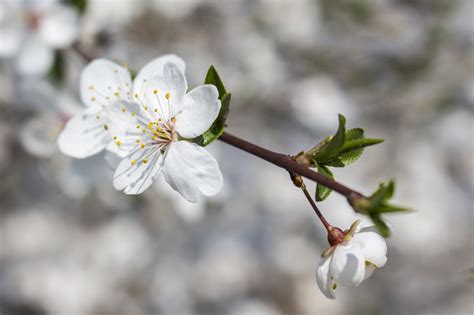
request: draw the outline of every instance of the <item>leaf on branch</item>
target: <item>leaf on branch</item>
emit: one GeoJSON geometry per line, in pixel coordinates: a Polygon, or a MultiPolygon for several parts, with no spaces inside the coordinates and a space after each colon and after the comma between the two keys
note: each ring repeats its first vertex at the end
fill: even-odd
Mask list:
{"type": "MultiPolygon", "coordinates": [[[[332,191],[333,190],[329,188],[320,184],[321,183],[317,183],[316,190],[316,201],[322,201],[326,199],[329,196],[332,191]]],[[[325,166],[321,165],[317,165],[318,173],[319,173],[327,177],[332,179],[334,178],[333,174],[329,168],[325,166]]]]}
{"type": "Polygon", "coordinates": [[[362,197],[352,201],[351,204],[355,210],[357,212],[365,214],[369,216],[382,235],[386,237],[390,234],[389,228],[388,227],[381,217],[381,213],[407,212],[412,210],[408,208],[393,205],[388,202],[394,195],[395,188],[395,184],[393,180],[390,180],[387,184],[383,183],[379,185],[379,188],[373,193],[371,197],[367,198],[362,197]]]}
{"type": "Polygon", "coordinates": [[[381,217],[380,214],[370,214],[369,216],[377,229],[380,233],[382,236],[386,238],[390,236],[391,232],[390,228],[388,226],[385,222],[381,217]]]}
{"type": "Polygon", "coordinates": [[[363,152],[365,147],[371,146],[383,142],[383,139],[379,139],[365,138],[363,129],[359,128],[350,129],[346,131],[345,124],[346,121],[343,115],[339,114],[339,125],[337,133],[333,136],[328,137],[307,153],[311,156],[312,165],[324,165],[334,167],[343,167],[352,164],[360,158],[363,152]]]}
{"type": "Polygon", "coordinates": [[[346,133],[345,125],[346,121],[345,117],[339,113],[339,124],[338,129],[335,135],[330,138],[314,155],[313,159],[322,162],[330,159],[337,156],[340,149],[343,145],[345,141],[346,133]]]}
{"type": "Polygon", "coordinates": [[[201,146],[206,146],[221,136],[224,131],[225,127],[225,122],[229,113],[230,108],[231,94],[227,92],[223,83],[217,71],[214,66],[211,66],[207,72],[204,84],[211,84],[216,86],[219,93],[219,98],[221,102],[221,107],[218,116],[214,122],[208,130],[201,135],[193,139],[193,143],[194,142],[201,146]]]}

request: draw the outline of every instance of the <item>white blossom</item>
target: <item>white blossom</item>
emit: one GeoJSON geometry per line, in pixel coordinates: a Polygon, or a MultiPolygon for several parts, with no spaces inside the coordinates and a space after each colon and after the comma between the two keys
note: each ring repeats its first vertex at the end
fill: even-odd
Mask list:
{"type": "Polygon", "coordinates": [[[338,284],[346,286],[357,286],[372,275],[376,268],[380,268],[384,266],[386,262],[387,247],[384,238],[375,232],[374,226],[369,226],[363,227],[359,221],[355,221],[348,232],[347,232],[342,242],[329,248],[323,253],[322,258],[317,268],[316,279],[318,286],[323,294],[330,299],[335,299],[335,290],[338,284]]]}
{"type": "Polygon", "coordinates": [[[112,104],[119,101],[132,101],[132,95],[133,91],[139,91],[143,85],[143,77],[152,75],[155,73],[161,73],[165,62],[170,60],[175,62],[181,64],[184,70],[184,62],[179,58],[173,55],[165,55],[154,60],[145,66],[135,80],[133,87],[130,73],[127,68],[105,59],[97,59],[93,61],[83,70],[80,80],[80,91],[82,102],[85,104],[86,108],[76,114],[68,122],[58,139],[58,143],[60,150],[65,154],[77,158],[84,158],[89,157],[105,149],[109,143],[114,145],[108,129],[108,119],[107,108],[112,104]]]}
{"type": "Polygon", "coordinates": [[[14,57],[14,64],[18,72],[24,75],[44,75],[51,68],[54,57],[54,50],[67,47],[77,38],[79,30],[79,18],[78,13],[74,8],[62,4],[55,0],[18,1],[16,0],[0,0],[0,36],[1,40],[0,51],[0,57],[14,57]]]}
{"type": "Polygon", "coordinates": [[[160,65],[162,72],[152,71],[145,67],[138,75],[133,86],[133,100],[123,100],[109,107],[109,130],[117,147],[115,149],[120,155],[127,154],[115,170],[113,185],[116,189],[122,190],[127,194],[139,194],[148,188],[159,175],[163,174],[166,182],[190,202],[197,202],[199,191],[206,196],[214,195],[221,189],[223,181],[217,162],[204,148],[186,140],[200,135],[208,129],[217,117],[221,106],[216,86],[210,85],[201,85],[186,93],[187,83],[184,73],[184,62],[180,59],[167,61],[160,65]]]}

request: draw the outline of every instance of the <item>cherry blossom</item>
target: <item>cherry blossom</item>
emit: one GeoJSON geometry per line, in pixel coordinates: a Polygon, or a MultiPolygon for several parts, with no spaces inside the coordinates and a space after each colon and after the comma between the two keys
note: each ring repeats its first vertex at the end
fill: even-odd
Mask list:
{"type": "Polygon", "coordinates": [[[346,286],[357,286],[372,275],[376,268],[380,268],[384,266],[386,262],[387,247],[384,238],[375,232],[375,227],[371,226],[363,226],[359,221],[355,221],[349,230],[344,233],[345,235],[342,242],[332,246],[323,253],[322,258],[317,268],[316,279],[318,286],[323,294],[330,299],[335,299],[335,290],[338,284],[346,286]]]}

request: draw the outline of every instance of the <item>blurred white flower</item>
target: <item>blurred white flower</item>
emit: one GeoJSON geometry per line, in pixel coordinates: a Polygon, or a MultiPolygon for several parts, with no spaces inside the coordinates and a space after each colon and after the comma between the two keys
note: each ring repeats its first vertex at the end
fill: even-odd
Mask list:
{"type": "Polygon", "coordinates": [[[327,297],[333,299],[335,298],[335,290],[338,284],[349,286],[357,286],[372,275],[375,269],[383,267],[386,262],[387,247],[384,239],[380,235],[376,233],[373,227],[364,227],[356,220],[345,234],[344,240],[340,243],[333,246],[326,250],[323,254],[317,269],[316,279],[318,286],[323,294],[327,297]]]}
{"type": "Polygon", "coordinates": [[[128,101],[117,102],[109,108],[110,131],[117,146],[119,154],[128,153],[118,166],[114,175],[114,187],[128,194],[139,194],[146,190],[162,172],[168,184],[190,202],[197,202],[199,190],[206,196],[214,195],[221,189],[223,181],[217,162],[206,150],[196,144],[183,140],[183,138],[193,138],[202,134],[209,128],[217,117],[220,107],[217,88],[212,85],[199,86],[187,93],[187,83],[184,73],[184,62],[180,59],[179,62],[167,61],[160,72],[153,71],[158,75],[152,76],[148,75],[148,71],[139,73],[134,84],[134,102],[128,101]]]}
{"type": "Polygon", "coordinates": [[[0,37],[2,40],[0,47],[0,57],[15,57],[15,67],[20,74],[33,76],[45,74],[51,67],[53,62],[53,53],[54,49],[64,48],[72,44],[78,35],[79,29],[79,22],[78,13],[74,8],[60,4],[57,0],[18,1],[14,0],[0,0],[0,37]]]}
{"type": "Polygon", "coordinates": [[[291,90],[290,100],[292,107],[295,111],[296,118],[303,124],[312,130],[323,131],[328,131],[338,127],[336,118],[338,113],[343,113],[347,116],[354,118],[356,113],[353,103],[333,78],[325,76],[314,76],[295,83],[291,90]]]}

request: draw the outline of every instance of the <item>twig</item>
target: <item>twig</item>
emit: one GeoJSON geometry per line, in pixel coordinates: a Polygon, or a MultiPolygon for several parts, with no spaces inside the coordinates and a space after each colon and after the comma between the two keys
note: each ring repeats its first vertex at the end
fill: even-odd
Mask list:
{"type": "Polygon", "coordinates": [[[311,180],[319,183],[343,195],[350,201],[356,198],[363,197],[362,194],[344,185],[325,176],[313,171],[307,167],[294,161],[286,155],[274,152],[239,138],[231,134],[225,132],[220,136],[219,140],[267,161],[286,170],[291,173],[293,172],[311,180]]]}

